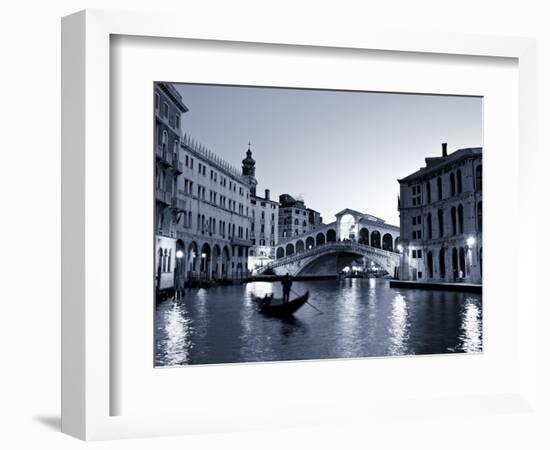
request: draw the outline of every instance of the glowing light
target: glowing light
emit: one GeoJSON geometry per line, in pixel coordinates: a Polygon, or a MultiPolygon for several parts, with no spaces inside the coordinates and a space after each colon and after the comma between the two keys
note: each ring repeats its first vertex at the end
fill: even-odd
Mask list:
{"type": "Polygon", "coordinates": [[[183,258],[184,254],[183,251],[179,250],[177,250],[176,254],[176,258],[180,259],[183,258]]]}
{"type": "Polygon", "coordinates": [[[400,253],[404,252],[403,251],[403,246],[400,244],[398,244],[397,248],[400,253]]]}
{"type": "Polygon", "coordinates": [[[469,236],[466,242],[468,247],[470,247],[470,248],[474,246],[476,242],[476,240],[473,236],[469,236]]]}
{"type": "Polygon", "coordinates": [[[202,253],[201,256],[203,259],[206,258],[207,254],[206,256],[206,253],[202,253]]]}

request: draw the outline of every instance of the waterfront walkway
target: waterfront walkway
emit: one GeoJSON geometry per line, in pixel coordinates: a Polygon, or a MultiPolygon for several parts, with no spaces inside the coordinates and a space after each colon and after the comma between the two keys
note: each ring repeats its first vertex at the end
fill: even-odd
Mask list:
{"type": "Polygon", "coordinates": [[[422,289],[429,290],[443,290],[450,291],[469,292],[482,293],[482,284],[460,283],[432,282],[392,280],[390,280],[390,287],[397,288],[422,289]]]}

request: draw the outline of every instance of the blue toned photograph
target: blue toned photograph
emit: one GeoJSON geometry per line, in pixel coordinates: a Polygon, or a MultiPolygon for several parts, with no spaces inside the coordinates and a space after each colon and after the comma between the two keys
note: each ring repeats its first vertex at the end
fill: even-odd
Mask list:
{"type": "Polygon", "coordinates": [[[155,82],[154,86],[155,260],[154,274],[155,342],[155,367],[461,353],[479,353],[483,351],[482,314],[483,247],[482,242],[482,97],[155,82]]]}

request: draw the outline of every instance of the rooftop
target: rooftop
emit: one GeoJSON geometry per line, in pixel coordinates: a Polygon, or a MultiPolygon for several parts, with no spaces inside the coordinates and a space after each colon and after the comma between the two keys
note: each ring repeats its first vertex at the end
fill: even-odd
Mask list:
{"type": "MultiPolygon", "coordinates": [[[[425,158],[426,166],[401,179],[397,179],[399,183],[406,183],[424,177],[445,167],[446,166],[467,158],[480,156],[482,153],[482,147],[472,147],[470,148],[465,148],[459,149],[452,153],[447,155],[444,154],[438,157],[429,157],[425,158]]],[[[446,147],[444,151],[446,153],[446,147]]]]}

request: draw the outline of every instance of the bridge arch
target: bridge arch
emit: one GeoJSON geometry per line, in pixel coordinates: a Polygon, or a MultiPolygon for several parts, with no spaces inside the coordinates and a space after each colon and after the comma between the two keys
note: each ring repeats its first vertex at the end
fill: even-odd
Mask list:
{"type": "Polygon", "coordinates": [[[391,234],[390,233],[386,233],[383,235],[382,242],[382,249],[385,250],[389,251],[393,251],[393,238],[391,234]]]}
{"type": "Polygon", "coordinates": [[[315,246],[315,239],[312,237],[314,236],[310,236],[306,238],[306,249],[313,249],[315,246]]]}
{"type": "Polygon", "coordinates": [[[296,243],[296,245],[295,249],[296,253],[300,253],[304,252],[305,248],[304,242],[302,240],[298,240],[296,243]]]}
{"type": "Polygon", "coordinates": [[[375,230],[371,232],[370,244],[371,246],[377,248],[381,248],[381,236],[379,231],[375,230]]]}
{"type": "Polygon", "coordinates": [[[324,233],[321,233],[321,232],[316,235],[316,246],[324,245],[326,241],[324,233]]]}
{"type": "Polygon", "coordinates": [[[276,251],[276,259],[279,259],[284,257],[285,255],[285,249],[282,247],[278,247],[276,251]]]}
{"type": "Polygon", "coordinates": [[[332,229],[329,229],[327,232],[326,237],[326,241],[329,242],[336,242],[336,230],[332,229]]]}
{"type": "Polygon", "coordinates": [[[295,249],[293,244],[292,243],[288,243],[286,246],[286,256],[289,256],[294,254],[295,253],[295,249]]]}
{"type": "Polygon", "coordinates": [[[358,241],[360,243],[365,245],[369,245],[369,232],[367,228],[366,227],[362,227],[359,232],[358,241]]]}

